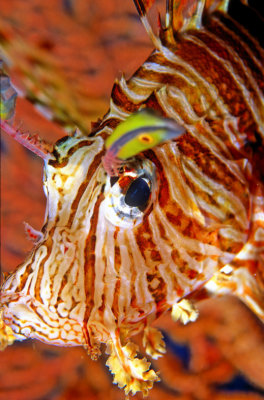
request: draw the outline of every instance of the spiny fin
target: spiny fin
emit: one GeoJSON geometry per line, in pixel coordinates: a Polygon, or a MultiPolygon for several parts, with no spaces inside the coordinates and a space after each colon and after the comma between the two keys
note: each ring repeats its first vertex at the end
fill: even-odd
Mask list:
{"type": "Polygon", "coordinates": [[[179,302],[173,305],[171,313],[172,318],[175,322],[179,320],[184,324],[187,324],[188,322],[192,322],[196,320],[198,316],[198,312],[190,301],[186,299],[184,299],[179,302]]]}
{"type": "Polygon", "coordinates": [[[153,4],[155,0],[133,0],[139,14],[141,20],[149,36],[155,47],[155,48],[160,49],[162,46],[160,38],[155,34],[152,28],[147,15],[149,10],[153,4]]]}
{"type": "Polygon", "coordinates": [[[182,32],[186,31],[190,29],[198,29],[201,27],[203,14],[204,12],[211,13],[217,11],[227,12],[230,0],[182,0],[180,1],[170,0],[167,2],[166,21],[166,28],[170,31],[171,29],[174,33],[178,32],[182,32]]]}
{"type": "Polygon", "coordinates": [[[264,253],[263,249],[264,237],[264,192],[263,187],[251,179],[252,200],[251,205],[251,223],[250,232],[247,241],[239,252],[230,263],[225,265],[221,270],[217,271],[211,279],[204,286],[209,292],[215,295],[232,294],[238,297],[255,313],[262,322],[264,322],[264,253]]]}
{"type": "Polygon", "coordinates": [[[17,93],[12,85],[8,76],[4,74],[3,69],[3,63],[0,59],[0,125],[1,131],[3,130],[21,144],[39,156],[44,159],[51,153],[53,149],[52,145],[42,140],[36,135],[32,136],[26,133],[24,133],[13,127],[12,124],[14,119],[16,103],[17,93]]]}
{"type": "Polygon", "coordinates": [[[166,346],[161,332],[157,329],[156,328],[147,326],[144,330],[143,341],[143,345],[146,349],[146,353],[154,359],[158,359],[158,358],[163,356],[163,355],[166,351],[166,346]]]}
{"type": "Polygon", "coordinates": [[[114,334],[112,338],[108,343],[107,353],[110,354],[106,364],[110,369],[114,376],[114,381],[120,388],[124,388],[126,395],[130,393],[134,394],[137,392],[142,392],[144,396],[148,395],[148,390],[152,388],[154,382],[159,380],[159,378],[155,371],[149,368],[150,364],[145,358],[141,359],[137,358],[137,346],[133,343],[129,342],[124,346],[122,346],[119,337],[114,334]]]}
{"type": "Polygon", "coordinates": [[[166,38],[167,42],[175,42],[174,35],[176,33],[185,32],[191,29],[199,29],[202,25],[203,13],[211,13],[217,11],[227,12],[230,0],[167,0],[165,24],[165,28],[162,27],[160,15],[158,15],[158,23],[160,31],[158,36],[155,34],[148,17],[148,12],[154,3],[155,0],[134,0],[134,1],[142,22],[150,38],[157,49],[162,49],[162,39],[166,38]]]}
{"type": "MultiPolygon", "coordinates": [[[[206,0],[205,9],[207,12],[211,13],[215,11],[218,11],[227,12],[229,6],[230,0],[206,0]]],[[[243,0],[242,1],[243,3],[243,0]]]]}
{"type": "Polygon", "coordinates": [[[1,120],[0,126],[2,130],[12,137],[18,142],[31,151],[40,157],[45,160],[52,151],[54,147],[50,144],[41,139],[37,134],[33,136],[27,133],[24,133],[17,129],[16,129],[5,120],[1,120]]]}
{"type": "Polygon", "coordinates": [[[195,29],[200,27],[205,3],[205,0],[186,0],[180,1],[170,0],[168,7],[167,14],[169,14],[169,29],[173,28],[173,32],[180,32],[185,31],[191,29],[195,29]]]}

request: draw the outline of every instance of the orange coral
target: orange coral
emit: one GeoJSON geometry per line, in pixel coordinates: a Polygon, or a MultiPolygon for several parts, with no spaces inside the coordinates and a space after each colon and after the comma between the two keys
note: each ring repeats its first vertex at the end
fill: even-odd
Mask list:
{"type": "MultiPolygon", "coordinates": [[[[0,30],[4,39],[4,56],[15,64],[11,71],[16,82],[25,81],[19,85],[33,97],[39,95],[48,83],[54,84],[54,103],[60,104],[56,111],[67,124],[66,114],[69,110],[78,120],[86,114],[85,127],[106,109],[108,94],[116,73],[105,54],[110,54],[115,59],[120,70],[133,71],[143,60],[148,53],[148,40],[141,39],[141,31],[133,28],[129,9],[125,22],[116,16],[116,7],[109,2],[100,2],[92,17],[91,31],[87,31],[83,24],[87,3],[82,1],[76,2],[75,17],[68,16],[62,9],[55,12],[53,7],[58,7],[58,2],[28,1],[21,6],[21,2],[13,0],[5,3],[0,22],[0,30]],[[114,40],[110,43],[100,42],[100,33],[108,32],[112,27],[114,40]],[[131,61],[131,36],[134,36],[134,51],[140,55],[134,65],[131,61]],[[120,31],[129,36],[129,50],[125,51],[127,46],[115,34],[120,31]],[[78,110],[70,109],[69,100],[73,96],[78,110]],[[56,37],[55,30],[57,26],[60,19],[60,34],[56,37]],[[33,77],[27,75],[34,65],[33,77]],[[64,97],[59,96],[59,91],[66,93],[64,97]],[[24,41],[19,37],[23,30],[24,41]],[[82,48],[82,56],[77,58],[82,48]],[[51,23],[54,30],[48,28],[51,23]],[[43,16],[38,12],[42,9],[43,16]]],[[[167,316],[157,323],[166,332],[167,356],[154,362],[156,369],[160,370],[163,384],[156,384],[150,395],[150,399],[183,400],[202,399],[259,400],[264,399],[264,335],[263,328],[249,310],[237,300],[229,298],[206,301],[200,304],[199,320],[186,326],[173,323],[167,316]],[[247,394],[237,387],[235,391],[228,390],[236,376],[243,376],[241,385],[248,386],[247,394]],[[190,361],[180,357],[180,347],[190,350],[190,361]]],[[[81,348],[65,349],[27,342],[17,344],[0,354],[1,371],[0,378],[0,400],[67,399],[121,399],[124,395],[110,382],[104,359],[96,363],[90,360],[81,348]]],[[[2,257],[6,269],[10,270],[24,258],[24,251],[32,246],[26,242],[22,222],[24,218],[37,228],[41,225],[40,217],[44,214],[43,196],[41,186],[41,168],[38,160],[31,158],[28,152],[4,137],[3,158],[6,175],[2,183],[3,208],[2,212],[5,229],[3,236],[2,257]]],[[[63,135],[60,126],[41,117],[26,100],[18,100],[17,120],[24,120],[24,128],[53,141],[63,135]]],[[[8,332],[8,340],[12,340],[12,333],[8,332]]],[[[125,2],[119,1],[117,6],[121,7],[125,2]]],[[[135,395],[135,399],[142,397],[135,395]]]]}

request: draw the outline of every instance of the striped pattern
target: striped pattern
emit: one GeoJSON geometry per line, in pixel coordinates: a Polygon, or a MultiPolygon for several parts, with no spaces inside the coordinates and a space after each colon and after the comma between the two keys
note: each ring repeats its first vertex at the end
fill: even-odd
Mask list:
{"type": "Polygon", "coordinates": [[[256,41],[242,28],[225,14],[215,13],[200,30],[190,30],[173,41],[163,41],[161,49],[154,51],[128,82],[123,78],[114,84],[108,113],[90,137],[67,137],[57,143],[54,152],[46,162],[44,186],[48,201],[43,237],[27,260],[4,282],[1,300],[5,319],[9,323],[18,339],[29,337],[60,345],[84,345],[95,359],[99,355],[100,342],[109,343],[125,365],[125,355],[116,332],[127,338],[143,329],[149,323],[184,297],[189,296],[203,284],[209,293],[235,293],[253,309],[260,318],[264,319],[263,299],[264,275],[264,228],[263,179],[258,163],[263,151],[264,127],[264,53],[256,41]],[[118,123],[144,105],[157,110],[186,128],[186,133],[181,138],[148,151],[144,155],[156,166],[156,187],[150,210],[144,216],[141,223],[129,229],[114,225],[105,217],[106,176],[101,160],[104,153],[104,140],[118,123]]]}

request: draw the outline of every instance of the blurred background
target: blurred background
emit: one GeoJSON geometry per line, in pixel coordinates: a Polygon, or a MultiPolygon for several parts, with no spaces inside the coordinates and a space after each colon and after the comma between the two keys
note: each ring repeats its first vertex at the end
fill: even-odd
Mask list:
{"type": "MultiPolygon", "coordinates": [[[[141,65],[152,49],[152,45],[141,24],[132,0],[50,0],[45,2],[40,0],[2,0],[0,15],[0,38],[1,52],[5,67],[20,94],[17,102],[16,123],[24,132],[36,133],[52,143],[77,127],[89,134],[91,121],[95,121],[107,112],[113,82],[123,74],[128,78],[141,65]]],[[[227,297],[201,302],[199,306],[200,316],[197,322],[184,326],[172,322],[169,315],[158,321],[166,340],[167,354],[160,360],[153,362],[153,367],[160,372],[161,380],[150,392],[149,399],[208,400],[257,400],[264,399],[264,328],[251,312],[236,299],[227,297]]],[[[105,400],[124,399],[124,393],[112,384],[112,377],[105,365],[105,355],[97,362],[91,361],[82,348],[62,348],[45,345],[36,341],[25,341],[14,345],[0,354],[0,400],[105,400]]],[[[42,161],[1,132],[1,266],[4,271],[12,271],[25,257],[33,244],[26,239],[23,222],[27,222],[36,229],[41,229],[45,210],[45,198],[42,188],[42,161]]],[[[136,395],[134,399],[141,399],[143,395],[136,395]]]]}

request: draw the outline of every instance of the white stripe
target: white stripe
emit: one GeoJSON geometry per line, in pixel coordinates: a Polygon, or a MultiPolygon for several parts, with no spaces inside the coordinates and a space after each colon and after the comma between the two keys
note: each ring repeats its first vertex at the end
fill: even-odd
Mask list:
{"type": "Polygon", "coordinates": [[[165,48],[163,54],[164,58],[171,62],[175,64],[175,68],[177,68],[177,65],[182,67],[195,77],[195,80],[197,80],[197,86],[200,83],[204,86],[210,96],[212,100],[212,104],[216,102],[218,98],[219,97],[218,92],[215,88],[214,85],[210,84],[198,71],[187,62],[182,59],[174,53],[172,53],[169,49],[165,48]]]}
{"type": "Polygon", "coordinates": [[[117,242],[119,246],[120,250],[120,254],[121,262],[119,274],[120,278],[120,295],[118,301],[120,313],[118,318],[120,322],[124,318],[128,318],[128,314],[132,311],[131,308],[131,294],[132,274],[132,267],[131,260],[125,240],[125,236],[123,232],[119,231],[117,238],[117,242]]]}
{"type": "Polygon", "coordinates": [[[130,114],[130,113],[125,111],[121,108],[115,104],[112,98],[110,98],[110,109],[104,120],[105,121],[108,119],[112,118],[116,118],[121,120],[125,120],[130,114]]]}
{"type": "Polygon", "coordinates": [[[252,113],[254,119],[260,130],[264,134],[264,124],[263,126],[264,121],[262,119],[258,108],[254,102],[252,98],[251,94],[248,89],[247,89],[243,80],[235,71],[231,63],[227,60],[220,57],[214,52],[206,45],[200,40],[196,37],[192,36],[188,36],[187,40],[194,43],[202,48],[206,49],[207,53],[208,53],[215,59],[219,62],[226,71],[232,75],[232,77],[240,90],[240,93],[243,97],[243,99],[252,113]]]}
{"type": "MultiPolygon", "coordinates": [[[[205,174],[199,169],[194,161],[187,157],[183,156],[183,165],[185,166],[184,170],[188,178],[193,182],[194,186],[198,186],[203,192],[208,194],[209,196],[213,198],[217,205],[214,205],[206,202],[201,198],[197,195],[195,196],[202,208],[206,207],[206,210],[211,212],[217,217],[221,219],[226,218],[226,214],[230,212],[234,214],[236,220],[243,229],[246,229],[248,222],[247,213],[243,204],[238,197],[234,195],[231,191],[227,190],[224,186],[218,183],[214,180],[205,174]]],[[[248,187],[245,187],[245,193],[249,194],[248,187]]]]}
{"type": "Polygon", "coordinates": [[[235,62],[239,64],[256,93],[257,98],[258,96],[258,100],[262,106],[262,110],[264,110],[264,102],[263,95],[260,90],[258,85],[254,78],[254,77],[249,67],[247,67],[236,51],[235,47],[232,48],[219,37],[208,31],[206,31],[207,36],[212,38],[223,46],[226,51],[228,51],[229,55],[233,58],[235,62]]]}
{"type": "Polygon", "coordinates": [[[140,77],[134,76],[136,77],[133,77],[129,80],[132,82],[136,85],[140,87],[143,87],[145,90],[149,88],[150,89],[152,89],[151,91],[152,93],[153,89],[157,88],[162,86],[162,83],[160,82],[156,82],[150,81],[147,79],[145,79],[140,77]]]}
{"type": "Polygon", "coordinates": [[[127,229],[127,237],[131,250],[132,255],[133,257],[134,267],[136,271],[135,290],[137,300],[138,304],[142,305],[153,302],[153,299],[149,291],[148,286],[148,282],[146,278],[146,273],[148,272],[148,268],[145,264],[145,261],[141,254],[141,252],[136,242],[133,231],[127,229]]]}
{"type": "Polygon", "coordinates": [[[131,84],[130,87],[128,86],[131,80],[130,80],[127,82],[123,75],[119,82],[119,84],[122,90],[127,97],[135,104],[140,103],[146,100],[149,96],[149,92],[145,91],[144,90],[142,94],[139,94],[138,88],[135,86],[134,85],[135,90],[131,89],[131,86],[133,87],[131,84]]]}
{"type": "MultiPolygon", "coordinates": [[[[264,52],[262,48],[260,46],[257,40],[256,40],[251,36],[249,36],[248,31],[244,29],[242,25],[238,24],[233,18],[232,22],[237,26],[240,31],[242,31],[245,36],[249,37],[250,41],[253,42],[255,47],[261,55],[263,60],[264,58],[264,52]]],[[[254,54],[251,50],[247,43],[243,40],[243,49],[248,53],[249,57],[249,59],[252,59],[259,68],[262,72],[263,70],[263,66],[261,62],[254,54]]],[[[223,31],[227,32],[230,36],[236,39],[236,41],[241,42],[241,38],[234,32],[231,30],[221,22],[222,21],[215,16],[211,16],[212,20],[217,21],[217,24],[219,24],[223,30],[223,31]]]]}
{"type": "Polygon", "coordinates": [[[187,123],[189,124],[195,123],[200,120],[200,118],[194,111],[194,110],[186,97],[186,95],[182,91],[178,89],[173,86],[169,86],[167,91],[168,97],[171,97],[174,101],[176,100],[181,108],[182,108],[185,115],[186,113],[191,121],[187,123]]]}

